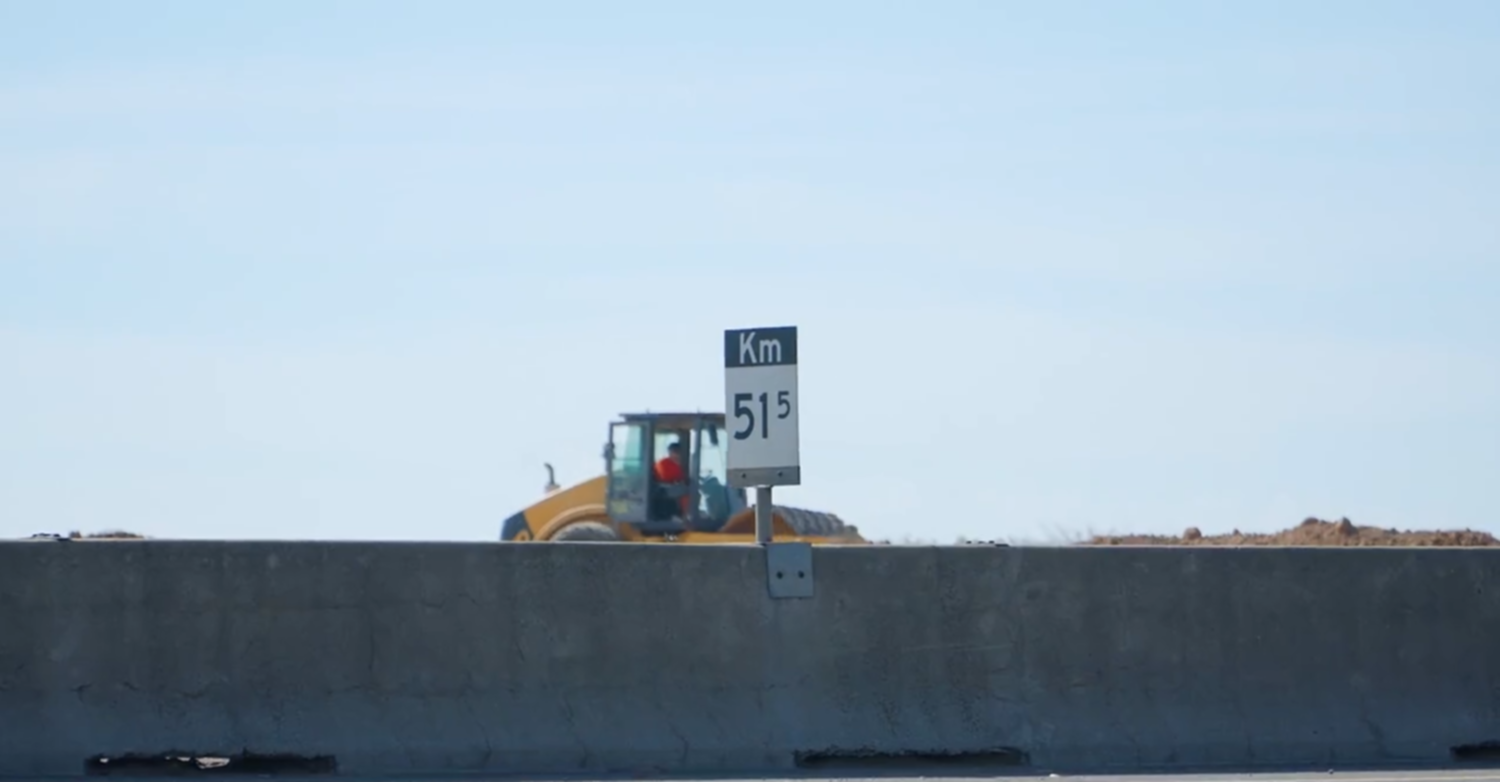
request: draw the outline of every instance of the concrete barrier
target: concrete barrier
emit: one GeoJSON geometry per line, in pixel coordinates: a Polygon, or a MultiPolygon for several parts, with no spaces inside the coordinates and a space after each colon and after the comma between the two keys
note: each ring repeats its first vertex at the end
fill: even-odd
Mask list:
{"type": "Polygon", "coordinates": [[[1500,553],[1479,550],[847,548],[816,551],[813,599],[773,600],[767,596],[763,551],[750,547],[121,541],[0,543],[0,776],[81,775],[97,756],[200,754],[315,766],[340,773],[786,772],[859,755],[957,754],[959,761],[1059,770],[1449,763],[1454,747],[1500,738],[1500,553]]]}

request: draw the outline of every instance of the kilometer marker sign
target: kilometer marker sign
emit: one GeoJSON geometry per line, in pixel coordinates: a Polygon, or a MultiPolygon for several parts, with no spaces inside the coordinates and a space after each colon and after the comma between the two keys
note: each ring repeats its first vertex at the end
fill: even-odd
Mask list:
{"type": "Polygon", "coordinates": [[[725,367],[726,425],[730,434],[727,452],[729,484],[735,487],[755,487],[797,485],[801,484],[797,383],[797,328],[789,327],[726,330],[725,335],[725,367]]]}

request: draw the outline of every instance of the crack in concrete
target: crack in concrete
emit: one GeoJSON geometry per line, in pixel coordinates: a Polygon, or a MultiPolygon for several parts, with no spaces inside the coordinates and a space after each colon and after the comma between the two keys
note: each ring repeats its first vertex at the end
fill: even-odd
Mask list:
{"type": "Polygon", "coordinates": [[[22,661],[17,663],[13,670],[7,674],[6,679],[12,682],[19,679],[23,673],[27,670],[28,664],[26,661],[22,661]]]}
{"type": "Polygon", "coordinates": [[[1377,753],[1383,758],[1389,758],[1391,754],[1389,749],[1385,732],[1369,714],[1369,708],[1367,703],[1361,703],[1359,717],[1362,723],[1374,741],[1377,753]]]}
{"type": "Polygon", "coordinates": [[[186,700],[199,700],[205,697],[212,689],[214,685],[210,684],[191,690],[181,690],[177,693],[180,698],[186,700]]]}
{"type": "MultiPolygon", "coordinates": [[[[479,765],[481,769],[488,769],[495,753],[493,741],[486,722],[479,715],[478,710],[474,707],[470,696],[466,694],[460,697],[460,701],[473,721],[478,727],[485,745],[485,753],[482,758],[479,765]]],[[[470,682],[472,687],[472,675],[470,675],[470,682]]]]}
{"type": "Polygon", "coordinates": [[[587,768],[592,760],[592,752],[577,723],[573,706],[568,696],[564,692],[560,697],[564,720],[582,755],[580,762],[580,768],[587,768]]]}
{"type": "Polygon", "coordinates": [[[1253,763],[1255,758],[1254,737],[1254,731],[1245,711],[1243,701],[1239,693],[1239,687],[1235,690],[1230,699],[1240,727],[1243,731],[1244,741],[1245,762],[1253,763]]]}
{"type": "Polygon", "coordinates": [[[652,700],[655,707],[663,716],[663,723],[669,731],[681,744],[681,752],[678,759],[678,764],[681,768],[686,766],[691,752],[691,745],[689,740],[677,725],[671,713],[660,699],[660,694],[658,691],[652,700]]]}
{"type": "Polygon", "coordinates": [[[437,598],[420,597],[415,598],[416,604],[423,608],[436,611],[446,610],[453,599],[466,603],[475,608],[484,609],[486,605],[466,590],[461,592],[454,593],[451,597],[437,598]]]}

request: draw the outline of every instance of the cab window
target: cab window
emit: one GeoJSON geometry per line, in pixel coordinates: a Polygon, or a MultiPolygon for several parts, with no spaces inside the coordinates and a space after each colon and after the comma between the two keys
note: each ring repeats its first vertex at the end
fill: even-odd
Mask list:
{"type": "Polygon", "coordinates": [[[723,431],[710,424],[704,426],[699,438],[698,447],[700,455],[700,479],[713,477],[723,483],[727,474],[727,451],[725,445],[725,435],[723,431]],[[711,429],[716,431],[718,442],[715,443],[709,433],[711,429]]]}
{"type": "MultiPolygon", "coordinates": [[[[674,430],[663,430],[655,433],[654,440],[653,463],[665,459],[668,455],[668,447],[672,444],[684,440],[682,433],[674,430]]],[[[683,442],[683,457],[686,461],[688,457],[686,450],[687,443],[683,442]]]]}
{"type": "Polygon", "coordinates": [[[610,476],[617,485],[632,485],[649,472],[649,467],[645,450],[645,439],[642,425],[637,423],[619,423],[612,426],[613,458],[610,467],[610,476]]]}
{"type": "Polygon", "coordinates": [[[700,430],[698,439],[699,459],[699,511],[715,526],[725,523],[734,510],[731,490],[727,485],[727,446],[724,430],[706,423],[700,430]]]}

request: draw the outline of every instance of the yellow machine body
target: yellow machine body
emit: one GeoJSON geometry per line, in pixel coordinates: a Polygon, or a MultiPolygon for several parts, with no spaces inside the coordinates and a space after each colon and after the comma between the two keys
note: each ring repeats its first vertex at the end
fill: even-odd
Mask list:
{"type": "MultiPolygon", "coordinates": [[[[606,473],[562,489],[549,477],[546,496],[507,518],[502,525],[500,540],[508,542],[599,541],[719,544],[756,542],[753,507],[745,506],[743,489],[728,489],[719,476],[728,472],[723,462],[723,415],[715,413],[650,413],[626,415],[611,425],[610,439],[605,449],[606,473]],[[687,495],[701,500],[696,506],[678,499],[663,499],[656,494],[661,490],[650,469],[671,440],[683,445],[687,495]]],[[[862,544],[868,542],[833,514],[783,506],[772,506],[773,541],[804,541],[816,544],[862,544]]]]}

